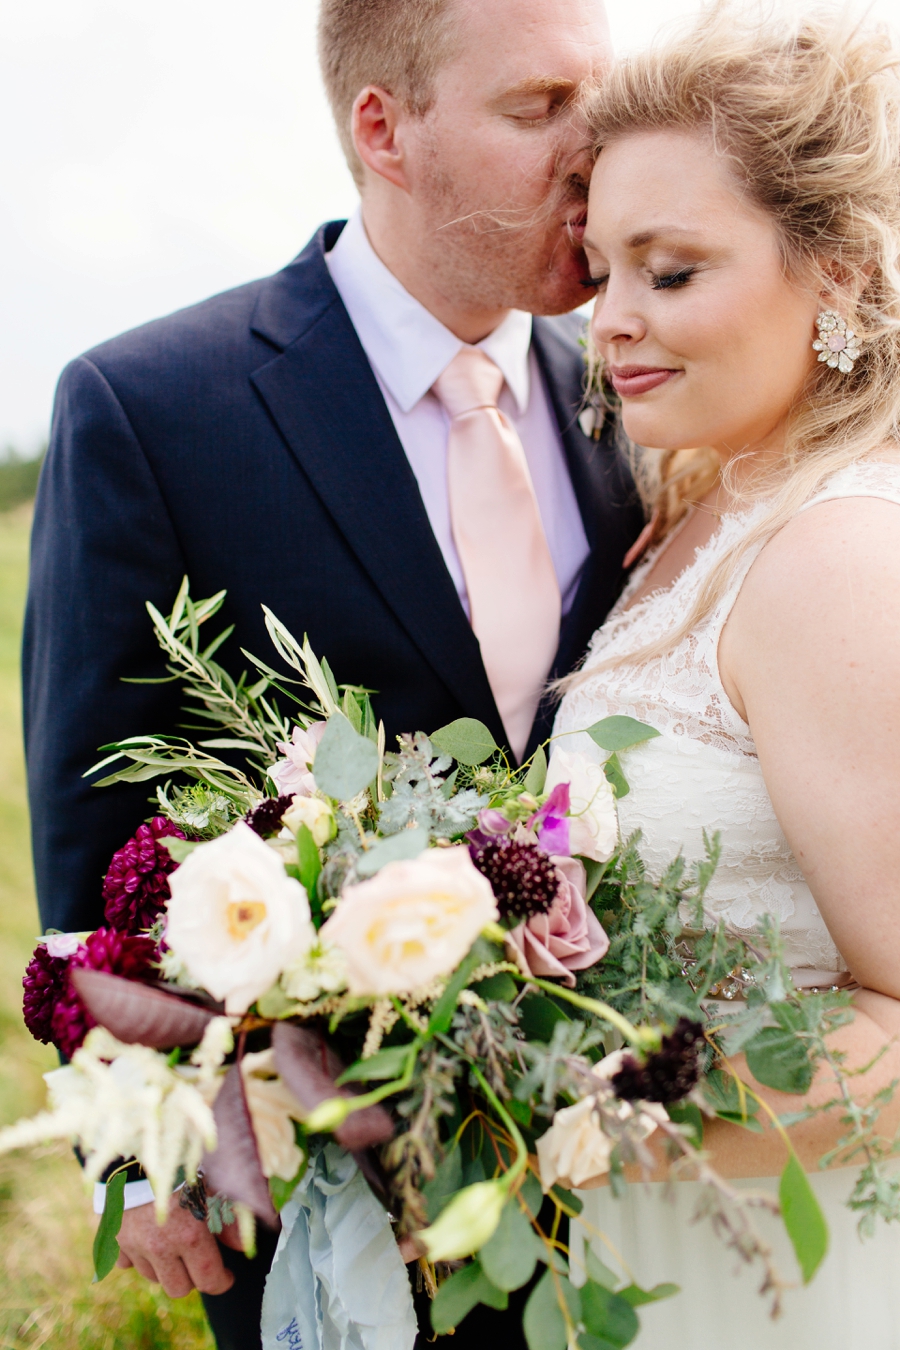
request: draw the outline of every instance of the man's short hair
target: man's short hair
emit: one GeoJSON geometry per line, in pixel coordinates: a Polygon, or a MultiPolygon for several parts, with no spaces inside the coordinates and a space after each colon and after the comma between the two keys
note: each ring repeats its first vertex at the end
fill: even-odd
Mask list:
{"type": "Polygon", "coordinates": [[[368,85],[377,85],[392,94],[416,117],[425,114],[433,103],[435,75],[453,54],[456,27],[452,13],[454,0],[322,0],[319,21],[319,53],[321,70],[344,153],[358,187],[362,180],[362,166],[353,144],[351,128],[352,107],[359,92],[368,85]]]}

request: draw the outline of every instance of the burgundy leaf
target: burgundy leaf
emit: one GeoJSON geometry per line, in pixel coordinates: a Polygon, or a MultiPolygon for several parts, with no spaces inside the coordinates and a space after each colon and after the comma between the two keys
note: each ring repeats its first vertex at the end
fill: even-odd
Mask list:
{"type": "MultiPolygon", "coordinates": [[[[354,1094],[345,1087],[337,1087],[335,1081],[343,1071],[344,1065],[319,1034],[307,1028],[279,1021],[272,1029],[272,1043],[278,1072],[293,1095],[306,1112],[310,1112],[323,1101],[337,1096],[351,1098],[354,1094]]],[[[380,1105],[376,1104],[351,1113],[346,1120],[334,1133],[338,1142],[349,1151],[354,1152],[385,1142],[393,1136],[393,1126],[389,1113],[380,1105]]]]}
{"type": "Polygon", "coordinates": [[[139,982],[98,970],[82,968],[70,970],[70,978],[80,999],[94,1020],[124,1043],[138,1043],[160,1050],[197,1044],[201,1040],[206,1027],[216,1014],[171,994],[139,982]]]}
{"type": "Polygon", "coordinates": [[[207,1186],[211,1193],[222,1192],[232,1200],[247,1205],[259,1219],[275,1230],[279,1227],[279,1220],[271,1200],[268,1184],[262,1170],[256,1139],[246,1098],[240,1064],[235,1062],[228,1070],[214,1103],[213,1112],[217,1129],[217,1148],[213,1153],[204,1155],[202,1166],[207,1186]]]}

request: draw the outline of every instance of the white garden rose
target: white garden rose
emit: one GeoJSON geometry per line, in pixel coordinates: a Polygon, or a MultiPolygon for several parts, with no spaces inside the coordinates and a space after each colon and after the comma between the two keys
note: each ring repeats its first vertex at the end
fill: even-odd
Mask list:
{"type": "Polygon", "coordinates": [[[260,1052],[245,1054],[240,1062],[248,1108],[251,1117],[263,1174],[267,1177],[274,1176],[289,1182],[296,1176],[303,1162],[304,1154],[297,1144],[293,1121],[303,1119],[303,1111],[278,1074],[274,1062],[274,1052],[270,1048],[260,1052]]]}
{"type": "Polygon", "coordinates": [[[291,805],[282,817],[282,822],[293,834],[297,833],[301,824],[307,825],[317,846],[321,847],[331,839],[336,832],[336,824],[334,812],[331,804],[320,797],[295,795],[291,805]]]}
{"type": "Polygon", "coordinates": [[[224,1004],[227,1014],[239,1014],[274,984],[283,969],[314,944],[316,937],[306,894],[300,883],[286,874],[278,855],[242,820],[223,836],[198,846],[169,878],[171,897],[167,906],[166,941],[194,979],[224,1004]]]}
{"type": "Polygon", "coordinates": [[[551,1126],[536,1142],[541,1182],[546,1194],[557,1182],[567,1189],[598,1183],[608,1171],[613,1142],[602,1132],[592,1096],[556,1111],[551,1126]]]}
{"type": "Polygon", "coordinates": [[[463,958],[482,929],[499,916],[490,883],[475,869],[466,846],[426,850],[417,859],[388,863],[373,878],[345,888],[335,910],[321,930],[321,938],[338,946],[346,958],[349,989],[354,995],[397,994],[420,988],[436,977],[448,974],[463,958]]]}
{"type": "Polygon", "coordinates": [[[568,783],[570,793],[570,813],[568,821],[571,853],[604,863],[612,856],[618,841],[618,826],[615,794],[605,775],[603,765],[580,752],[555,748],[551,757],[544,790],[549,794],[558,784],[568,783]]]}

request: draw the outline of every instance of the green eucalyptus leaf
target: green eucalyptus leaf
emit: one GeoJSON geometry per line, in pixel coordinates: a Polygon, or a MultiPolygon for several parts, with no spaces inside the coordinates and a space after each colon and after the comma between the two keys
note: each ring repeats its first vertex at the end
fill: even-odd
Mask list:
{"type": "Polygon", "coordinates": [[[633,718],[622,715],[614,715],[601,720],[588,729],[587,733],[598,747],[609,752],[619,752],[658,737],[661,733],[656,729],[633,718]]]}
{"type": "Polygon", "coordinates": [[[698,1148],[702,1146],[704,1130],[703,1121],[703,1115],[699,1107],[692,1100],[678,1104],[672,1104],[666,1107],[670,1118],[675,1123],[689,1127],[693,1134],[691,1142],[698,1148]]]}
{"type": "Polygon", "coordinates": [[[778,1027],[768,1027],[757,1033],[746,1045],[745,1052],[748,1067],[757,1080],[767,1086],[788,1093],[805,1094],[809,1089],[813,1075],[813,1066],[805,1044],[795,1032],[778,1027]]]}
{"type": "Polygon", "coordinates": [[[526,1305],[523,1321],[523,1326],[529,1350],[566,1350],[568,1339],[565,1319],[560,1305],[557,1290],[558,1286],[568,1308],[570,1319],[577,1324],[581,1317],[581,1301],[579,1293],[565,1276],[555,1275],[548,1269],[535,1286],[526,1305]]]}
{"type": "Polygon", "coordinates": [[[540,745],[534,754],[524,781],[524,789],[536,797],[543,792],[547,774],[548,762],[544,747],[540,745]]]}
{"type": "Polygon", "coordinates": [[[464,1181],[461,1150],[458,1144],[452,1147],[437,1167],[434,1177],[423,1185],[422,1190],[426,1203],[429,1223],[433,1223],[448,1202],[463,1186],[464,1181]]]}
{"type": "Polygon", "coordinates": [[[434,1331],[440,1335],[450,1333],[479,1302],[499,1310],[505,1310],[508,1305],[508,1295],[491,1284],[478,1262],[474,1261],[457,1271],[441,1284],[431,1305],[431,1320],[434,1331]]]}
{"type": "Polygon", "coordinates": [[[519,1006],[519,1022],[526,1039],[538,1041],[549,1044],[552,1038],[554,1028],[558,1022],[573,1020],[552,999],[542,994],[528,994],[519,1006]]]}
{"type": "Polygon", "coordinates": [[[617,799],[623,798],[629,794],[630,787],[621,767],[617,754],[612,753],[604,764],[604,773],[614,792],[617,799]]]}
{"type": "Polygon", "coordinates": [[[306,1172],[308,1160],[305,1156],[303,1162],[297,1174],[291,1180],[286,1181],[279,1177],[273,1176],[268,1179],[269,1190],[275,1210],[280,1213],[292,1196],[294,1191],[306,1172]]]}
{"type": "Polygon", "coordinates": [[[533,1218],[537,1218],[543,1203],[543,1192],[541,1184],[537,1177],[532,1172],[528,1172],[518,1192],[518,1198],[525,1206],[533,1218]]]}
{"type": "Polygon", "coordinates": [[[351,1081],[386,1081],[400,1077],[406,1068],[412,1048],[409,1043],[384,1049],[366,1059],[358,1061],[343,1071],[336,1081],[338,1086],[351,1081]]]}
{"type": "Polygon", "coordinates": [[[613,1291],[618,1283],[618,1277],[600,1259],[596,1254],[592,1246],[585,1245],[585,1265],[588,1278],[598,1284],[613,1291]]]}
{"type": "Polygon", "coordinates": [[[499,749],[489,729],[481,722],[472,718],[461,718],[441,728],[430,736],[431,743],[439,750],[449,755],[459,763],[472,768],[480,765],[499,749]]]}
{"type": "Polygon", "coordinates": [[[779,1201],[783,1219],[801,1269],[804,1283],[809,1283],[826,1254],[829,1236],[826,1221],[807,1177],[796,1155],[792,1151],[781,1177],[779,1187],[779,1201]]]}
{"type": "Polygon", "coordinates": [[[538,1259],[543,1253],[544,1249],[517,1200],[513,1198],[504,1206],[498,1226],[493,1235],[479,1251],[479,1261],[488,1277],[496,1287],[508,1292],[519,1288],[528,1282],[532,1275],[538,1259]]]}
{"type": "Polygon", "coordinates": [[[105,1189],[104,1209],[94,1238],[93,1249],[93,1259],[95,1274],[95,1282],[102,1281],[114,1267],[119,1255],[119,1247],[117,1236],[121,1226],[124,1209],[124,1189],[128,1174],[124,1169],[117,1172],[107,1181],[105,1189]]]}
{"type": "Polygon", "coordinates": [[[428,831],[421,826],[410,829],[405,829],[394,835],[379,840],[357,860],[356,871],[360,877],[370,877],[390,862],[413,859],[419,856],[428,845],[428,831]]]}
{"type": "Polygon", "coordinates": [[[329,797],[342,802],[348,801],[365,789],[377,774],[379,762],[377,747],[367,738],[356,732],[342,713],[336,712],[329,719],[316,753],[313,771],[317,787],[329,797]]]}
{"type": "Polygon", "coordinates": [[[636,1307],[663,1300],[677,1295],[680,1291],[680,1286],[673,1283],[660,1283],[648,1291],[635,1284],[630,1285],[617,1291],[619,1297],[629,1303],[632,1307],[636,1307]]]}
{"type": "Polygon", "coordinates": [[[638,1333],[640,1326],[638,1318],[630,1302],[604,1285],[589,1279],[580,1290],[581,1298],[582,1319],[588,1332],[607,1342],[617,1350],[630,1344],[638,1333]]]}

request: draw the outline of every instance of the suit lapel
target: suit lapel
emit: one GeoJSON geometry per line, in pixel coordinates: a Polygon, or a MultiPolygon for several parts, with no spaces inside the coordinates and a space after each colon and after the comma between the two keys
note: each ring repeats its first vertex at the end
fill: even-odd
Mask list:
{"type": "Polygon", "coordinates": [[[250,377],[289,447],[356,556],[407,633],[467,713],[485,722],[499,740],[504,732],[481,660],[479,645],[466,618],[428,520],[419,489],[370,366],[325,265],[322,250],[332,244],[340,227],[325,227],[295,263],[273,278],[262,294],[251,326],[280,352],[250,377]]]}

